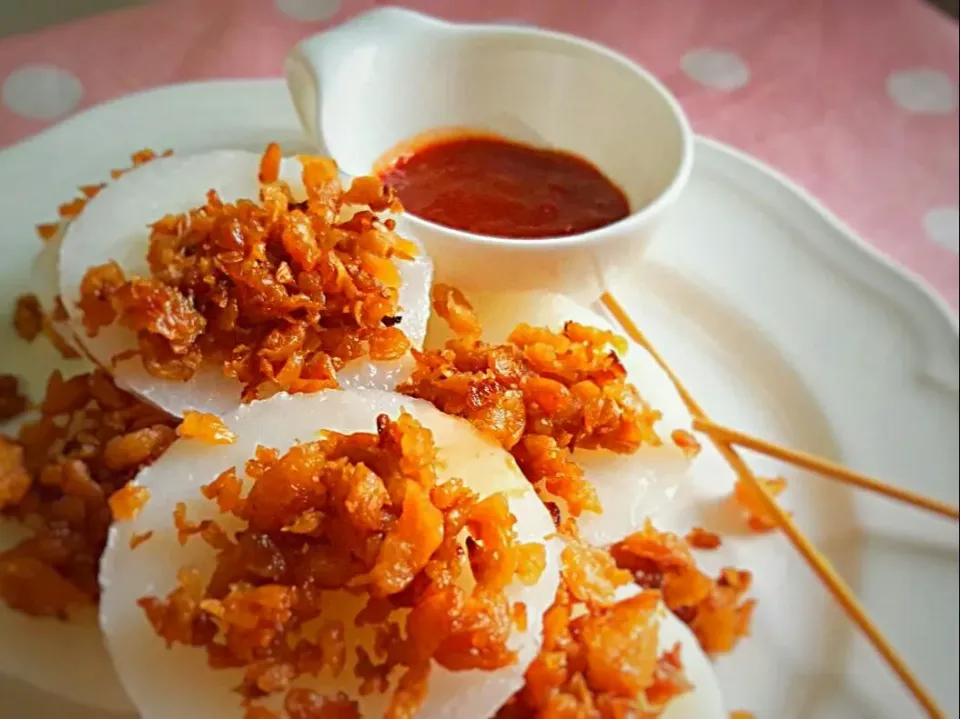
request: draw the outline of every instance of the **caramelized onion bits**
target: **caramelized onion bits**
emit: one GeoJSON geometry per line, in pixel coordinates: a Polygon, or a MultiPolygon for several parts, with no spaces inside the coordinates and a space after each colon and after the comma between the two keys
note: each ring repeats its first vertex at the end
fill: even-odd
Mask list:
{"type": "Polygon", "coordinates": [[[0,510],[19,504],[28,491],[33,480],[24,463],[24,451],[22,446],[13,440],[0,434],[0,510]]]}
{"type": "Polygon", "coordinates": [[[15,438],[0,438],[0,634],[8,650],[0,653],[0,674],[10,675],[70,700],[111,711],[130,711],[132,707],[120,687],[96,623],[96,606],[100,594],[98,567],[112,517],[111,508],[133,512],[137,506],[136,496],[125,496],[122,489],[141,468],[155,459],[175,437],[174,419],[117,388],[106,373],[97,371],[68,378],[56,372],[50,377],[38,416],[23,424],[15,438]]]}
{"type": "Polygon", "coordinates": [[[652,427],[660,415],[643,405],[635,389],[625,381],[625,372],[616,354],[607,348],[620,338],[570,321],[557,333],[523,324],[517,326],[503,345],[490,345],[479,342],[480,326],[464,296],[454,289],[438,284],[433,289],[433,308],[459,336],[447,342],[443,350],[416,353],[417,366],[409,381],[399,388],[403,393],[429,401],[446,413],[464,417],[480,430],[496,438],[513,456],[544,499],[561,498],[574,518],[586,511],[602,511],[596,493],[572,458],[572,447],[632,452],[644,444],[662,444],[652,427]]]}
{"type": "Polygon", "coordinates": [[[7,579],[0,587],[0,597],[16,609],[33,615],[64,617],[79,606],[95,604],[100,594],[97,579],[98,562],[106,541],[112,507],[124,517],[136,512],[143,492],[124,489],[138,471],[161,455],[175,437],[173,418],[117,388],[106,374],[99,370],[66,379],[57,371],[49,379],[39,418],[22,425],[15,443],[5,439],[0,449],[0,507],[4,516],[21,522],[32,534],[13,548],[0,553],[0,567],[7,567],[7,579]],[[30,565],[31,571],[9,570],[12,565],[22,566],[30,565]],[[35,605],[23,601],[23,597],[39,598],[35,605]]]}
{"type": "Polygon", "coordinates": [[[27,342],[32,342],[43,330],[43,313],[38,298],[32,294],[25,294],[17,297],[15,305],[13,321],[15,330],[18,336],[27,342]]]}
{"type": "MultiPolygon", "coordinates": [[[[417,246],[395,234],[393,221],[379,216],[397,207],[393,195],[374,178],[359,178],[343,189],[335,163],[315,156],[281,161],[277,145],[271,145],[261,159],[247,153],[222,152],[174,159],[137,170],[103,191],[68,229],[62,253],[61,278],[68,309],[80,324],[91,353],[102,363],[133,349],[142,374],[117,375],[140,394],[151,381],[157,403],[179,413],[188,408],[220,414],[237,403],[236,394],[214,406],[204,391],[183,392],[165,402],[158,387],[175,383],[195,385],[206,368],[223,374],[221,387],[241,387],[244,402],[279,392],[307,393],[338,387],[338,375],[355,360],[396,365],[412,345],[421,343],[425,316],[418,322],[417,295],[404,297],[403,284],[412,278],[411,290],[424,295],[429,282],[429,261],[416,259],[417,246]],[[154,207],[169,208],[170,214],[152,218],[143,260],[131,259],[130,237],[122,231],[145,211],[132,205],[141,195],[158,194],[154,207]],[[113,220],[107,238],[91,239],[107,216],[113,220]],[[93,247],[80,257],[82,243],[93,247]],[[80,261],[81,271],[67,267],[80,261]],[[206,189],[189,194],[204,182],[206,189]]],[[[376,366],[359,371],[363,377],[380,379],[376,366]]]]}
{"type": "Polygon", "coordinates": [[[281,395],[244,406],[222,420],[238,440],[222,447],[181,440],[137,480],[153,494],[137,519],[115,525],[101,575],[104,592],[100,618],[125,686],[145,718],[175,714],[237,715],[242,701],[252,716],[294,716],[283,705],[337,701],[340,693],[364,716],[411,716],[418,708],[424,715],[455,717],[466,700],[488,717],[522,685],[524,671],[539,649],[543,613],[554,598],[559,579],[559,545],[550,516],[507,452],[460,419],[442,414],[429,404],[378,390],[346,390],[307,395],[281,395]],[[158,689],[155,671],[191,690],[174,697],[158,689]],[[151,540],[131,551],[130,537],[153,530],[151,540]],[[518,603],[525,607],[525,628],[516,623],[518,603]]]}
{"type": "MultiPolygon", "coordinates": [[[[80,194],[73,199],[58,206],[59,222],[43,223],[36,226],[37,236],[45,242],[55,239],[62,228],[64,222],[68,222],[80,214],[88,202],[96,196],[106,185],[105,183],[79,186],[80,194]]],[[[142,149],[131,155],[131,164],[125,168],[111,170],[111,178],[115,180],[134,169],[161,157],[168,157],[172,155],[172,150],[166,150],[159,154],[149,149],[142,149]]]]}
{"type": "MultiPolygon", "coordinates": [[[[671,501],[691,462],[689,447],[680,448],[658,431],[662,413],[643,398],[626,369],[643,361],[638,347],[622,360],[627,343],[604,324],[603,320],[563,297],[545,294],[499,297],[483,296],[475,309],[458,290],[438,284],[433,289],[433,310],[448,323],[453,336],[432,328],[431,350],[415,353],[417,365],[411,377],[398,391],[427,400],[446,412],[465,418],[480,430],[492,436],[510,451],[545,503],[557,505],[561,515],[579,519],[585,537],[596,544],[610,543],[634,530],[642,518],[671,501]],[[531,323],[506,327],[510,317],[531,317],[531,323]]],[[[656,397],[679,402],[674,388],[661,372],[648,379],[656,397]]],[[[689,416],[680,402],[679,416],[689,424],[689,416]]]]}
{"type": "MultiPolygon", "coordinates": [[[[81,186],[79,195],[69,202],[61,204],[58,210],[59,222],[37,225],[37,232],[44,244],[34,261],[31,270],[31,286],[35,294],[26,296],[19,301],[15,317],[19,336],[30,341],[36,336],[37,330],[24,332],[22,326],[23,316],[21,312],[26,308],[39,322],[39,328],[64,359],[77,359],[82,355],[60,299],[59,256],[64,233],[70,222],[82,212],[88,202],[94,198],[106,185],[102,183],[81,186]],[[23,307],[22,302],[33,303],[23,307]]],[[[114,178],[160,157],[167,157],[173,153],[169,150],[159,155],[151,150],[142,150],[132,155],[130,167],[112,171],[114,178]]]]}
{"type": "Polygon", "coordinates": [[[562,582],[555,601],[544,618],[544,642],[540,653],[527,670],[525,684],[496,715],[501,719],[535,716],[658,717],[695,717],[702,719],[725,717],[708,660],[700,653],[692,636],[663,607],[658,591],[640,589],[631,583],[630,573],[617,568],[611,556],[604,550],[593,548],[573,538],[563,553],[562,582]],[[688,663],[694,677],[687,675],[688,663]]]}
{"type": "Polygon", "coordinates": [[[643,528],[612,546],[611,553],[617,565],[633,574],[635,582],[643,588],[659,590],[667,607],[692,630],[704,651],[711,655],[726,653],[732,650],[742,638],[748,635],[756,600],[744,598],[752,582],[751,572],[731,568],[723,568],[715,580],[698,569],[687,543],[680,537],[668,532],[659,532],[648,521],[643,528]]]}
{"type": "MultiPolygon", "coordinates": [[[[34,259],[31,269],[31,287],[35,294],[25,296],[31,313],[36,313],[42,333],[64,359],[78,359],[81,355],[80,348],[74,337],[64,308],[60,300],[58,268],[63,226],[59,226],[56,235],[46,242],[34,259]]],[[[25,336],[18,326],[18,334],[29,341],[29,335],[25,336]]],[[[22,310],[18,304],[18,315],[22,310]]]]}
{"type": "Polygon", "coordinates": [[[194,439],[211,444],[233,444],[236,440],[236,436],[223,422],[219,417],[211,414],[191,410],[186,412],[181,423],[176,430],[179,437],[189,439],[194,439]]]}
{"type": "MultiPolygon", "coordinates": [[[[752,484],[738,477],[734,485],[732,499],[734,507],[744,515],[750,530],[756,533],[766,533],[774,529],[778,525],[776,518],[767,511],[762,498],[752,484]]],[[[785,479],[781,477],[757,479],[763,484],[773,497],[777,497],[786,489],[787,483],[785,479]]]]}
{"type": "Polygon", "coordinates": [[[52,310],[48,312],[43,309],[35,294],[20,296],[16,308],[15,325],[18,336],[30,343],[41,333],[64,360],[79,359],[81,355],[72,338],[72,334],[58,299],[53,299],[52,310]]]}
{"type": "Polygon", "coordinates": [[[686,534],[685,539],[690,546],[696,549],[705,550],[714,550],[721,546],[721,537],[715,533],[700,527],[694,527],[686,534]]]}
{"type": "MultiPolygon", "coordinates": [[[[9,374],[0,374],[0,423],[17,417],[26,411],[29,405],[29,400],[21,391],[19,378],[9,374]]],[[[0,498],[0,508],[4,502],[0,498]]],[[[0,497],[2,497],[2,490],[0,490],[0,497]]]]}
{"type": "Polygon", "coordinates": [[[134,519],[149,499],[149,490],[139,487],[132,483],[129,483],[111,495],[108,501],[112,517],[116,521],[128,521],[134,519]]]}

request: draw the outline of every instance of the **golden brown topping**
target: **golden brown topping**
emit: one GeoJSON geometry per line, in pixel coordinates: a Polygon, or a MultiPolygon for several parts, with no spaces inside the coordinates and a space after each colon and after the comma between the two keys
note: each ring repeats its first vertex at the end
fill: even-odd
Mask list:
{"type": "Polygon", "coordinates": [[[685,453],[687,457],[692,458],[699,454],[702,448],[698,440],[691,432],[681,429],[674,429],[671,434],[671,438],[674,444],[681,449],[685,453]]]}
{"type": "MultiPolygon", "coordinates": [[[[608,719],[631,716],[653,719],[670,699],[691,689],[682,672],[678,647],[658,657],[658,624],[653,617],[660,601],[657,592],[649,591],[618,601],[611,596],[604,602],[589,604],[578,603],[576,596],[592,596],[593,588],[578,585],[582,578],[594,572],[576,568],[579,554],[565,556],[562,584],[555,602],[544,616],[544,640],[540,652],[526,671],[524,687],[497,712],[498,719],[519,719],[532,716],[597,717],[608,719]]],[[[588,563],[601,566],[612,566],[609,556],[605,562],[595,555],[585,558],[588,563]]]]}
{"type": "Polygon", "coordinates": [[[197,534],[217,551],[216,568],[206,586],[195,572],[183,571],[178,588],[165,599],[146,597],[139,601],[156,632],[168,642],[205,647],[212,665],[243,667],[246,675],[239,692],[248,700],[287,692],[287,715],[307,717],[320,706],[324,716],[351,716],[355,705],[289,690],[296,678],[308,673],[352,671],[368,691],[385,691],[394,669],[403,669],[391,700],[389,716],[412,717],[423,700],[431,659],[451,670],[494,670],[516,661],[507,644],[517,616],[503,591],[514,580],[536,583],[546,561],[542,546],[520,544],[505,497],[496,494],[481,500],[456,479],[438,485],[433,435],[405,412],[395,420],[379,416],[376,433],[339,434],[325,431],[317,441],[295,445],[285,453],[261,447],[244,468],[249,490],[231,467],[203,489],[203,494],[244,527],[230,537],[216,521],[188,522],[185,505],[177,506],[174,523],[183,541],[197,534]],[[367,597],[353,623],[370,628],[374,641],[366,646],[349,644],[341,621],[324,618],[324,601],[336,590],[341,602],[367,597]]]}
{"type": "Polygon", "coordinates": [[[343,694],[339,694],[333,697],[323,697],[312,691],[304,689],[293,689],[287,695],[284,702],[284,707],[288,719],[362,719],[356,703],[343,694]]]}
{"type": "Polygon", "coordinates": [[[585,512],[602,510],[595,492],[570,454],[574,448],[602,449],[629,454],[644,446],[656,446],[663,443],[653,426],[661,417],[642,400],[635,387],[626,381],[626,373],[614,350],[624,351],[625,341],[613,333],[568,321],[560,333],[520,324],[502,346],[479,342],[480,326],[467,300],[457,289],[435,284],[432,294],[434,308],[458,336],[439,351],[413,352],[418,364],[409,381],[399,388],[401,392],[429,401],[444,412],[465,418],[480,430],[491,435],[511,452],[544,501],[563,504],[574,518],[585,512]]]}
{"type": "Polygon", "coordinates": [[[260,200],[225,203],[211,190],[204,204],[184,215],[166,216],[153,224],[148,251],[150,277],[126,277],[115,262],[88,269],[81,285],[79,305],[87,332],[94,337],[103,326],[118,323],[136,334],[139,355],[147,371],[159,378],[186,381],[205,363],[214,363],[242,383],[247,401],[280,391],[312,392],[337,386],[334,374],[349,361],[366,356],[373,360],[392,360],[404,354],[411,344],[394,322],[400,314],[398,303],[399,273],[395,262],[411,258],[415,248],[393,232],[393,222],[380,220],[376,214],[393,206],[393,195],[374,178],[360,178],[344,192],[335,164],[323,158],[301,158],[307,201],[296,202],[287,184],[276,180],[279,166],[279,146],[270,145],[259,169],[264,180],[260,200]]]}
{"type": "MultiPolygon", "coordinates": [[[[352,585],[368,584],[373,596],[388,596],[398,592],[408,585],[418,573],[422,571],[443,540],[443,514],[430,500],[428,492],[415,480],[406,480],[401,511],[397,520],[387,532],[378,550],[374,565],[366,576],[355,578],[352,585]]],[[[374,516],[381,511],[379,506],[369,512],[373,524],[380,521],[374,516]]],[[[374,493],[383,492],[382,498],[386,500],[386,490],[376,483],[374,493]]],[[[375,501],[379,505],[381,496],[375,501]]]]}
{"type": "MultiPolygon", "coordinates": [[[[231,467],[223,472],[212,482],[208,485],[204,485],[200,490],[207,499],[215,500],[220,511],[224,513],[231,513],[237,510],[240,505],[243,486],[234,468],[231,467]]],[[[264,450],[260,447],[258,454],[264,450]]]]}
{"type": "Polygon", "coordinates": [[[203,581],[196,569],[182,569],[178,576],[178,585],[164,600],[148,597],[138,600],[138,604],[144,611],[148,620],[156,631],[166,640],[168,647],[176,643],[192,646],[199,646],[212,639],[216,632],[216,626],[211,616],[200,612],[200,604],[204,595],[203,581]]]}
{"type": "Polygon", "coordinates": [[[282,158],[282,152],[279,144],[272,142],[268,144],[261,161],[258,178],[261,184],[271,184],[277,181],[279,178],[280,167],[282,158]]]}
{"type": "Polygon", "coordinates": [[[130,549],[135,549],[150,539],[154,536],[154,531],[147,531],[142,533],[137,533],[131,536],[129,543],[130,549]]]}
{"type": "Polygon", "coordinates": [[[16,376],[7,374],[0,374],[0,422],[16,417],[25,412],[29,405],[27,397],[20,392],[19,384],[19,380],[16,376]]]}
{"type": "Polygon", "coordinates": [[[575,462],[569,449],[560,447],[553,437],[541,435],[527,435],[513,448],[512,453],[521,470],[537,489],[539,496],[546,501],[556,498],[562,499],[569,514],[576,517],[587,511],[599,513],[602,509],[595,488],[585,478],[582,468],[575,462]]]}
{"type": "MultiPolygon", "coordinates": [[[[61,220],[71,220],[80,214],[88,201],[93,198],[104,188],[105,184],[101,183],[92,185],[85,185],[80,187],[81,196],[62,204],[58,208],[58,214],[61,220]]],[[[166,157],[172,155],[172,150],[166,150],[159,156],[151,150],[145,149],[134,153],[131,157],[131,167],[112,170],[110,174],[113,179],[117,179],[130,170],[160,157],[166,157]]],[[[40,224],[36,226],[37,235],[44,241],[51,240],[60,228],[61,222],[40,224]]]]}
{"type": "Polygon", "coordinates": [[[526,604],[522,602],[517,602],[513,604],[511,611],[514,623],[518,630],[522,632],[526,631],[528,624],[528,614],[526,604]]]}
{"type": "Polygon", "coordinates": [[[110,438],[105,445],[103,453],[103,462],[109,470],[122,471],[135,467],[139,467],[151,462],[161,455],[174,441],[176,434],[175,430],[165,424],[157,424],[132,431],[126,434],[110,438]]]}
{"type": "Polygon", "coordinates": [[[749,572],[725,568],[715,581],[699,570],[686,543],[678,536],[665,532],[659,532],[648,522],[644,529],[615,544],[610,551],[619,567],[629,570],[638,584],[645,588],[660,590],[665,604],[683,621],[688,624],[705,651],[710,654],[729,652],[749,631],[755,600],[742,600],[752,581],[749,572]]]}
{"type": "Polygon", "coordinates": [[[52,223],[46,223],[38,224],[35,229],[38,235],[42,241],[46,241],[52,239],[54,235],[58,232],[60,225],[59,221],[52,223]]]}
{"type": "Polygon", "coordinates": [[[0,510],[19,503],[30,488],[32,479],[24,464],[24,452],[21,446],[4,436],[0,434],[0,510]]]}
{"type": "Polygon", "coordinates": [[[39,334],[44,334],[65,359],[75,359],[80,355],[58,334],[53,325],[53,319],[63,320],[65,315],[57,297],[57,305],[54,309],[53,315],[49,315],[44,312],[37,297],[31,293],[18,296],[14,311],[14,327],[18,336],[28,342],[32,342],[39,334]]]}
{"type": "Polygon", "coordinates": [[[392,697],[386,713],[386,719],[413,719],[417,716],[418,710],[426,697],[430,667],[428,663],[424,662],[407,669],[399,679],[398,686],[392,697]]]}
{"type": "Polygon", "coordinates": [[[63,359],[77,359],[81,357],[81,353],[66,341],[53,327],[48,318],[45,318],[44,329],[44,334],[58,352],[63,359]]]}
{"type": "Polygon", "coordinates": [[[706,550],[713,550],[721,546],[721,540],[719,536],[700,527],[695,527],[687,533],[685,539],[689,545],[697,549],[706,550]]]}
{"type": "Polygon", "coordinates": [[[29,342],[34,340],[38,334],[43,334],[64,359],[76,359],[81,355],[63,338],[55,327],[55,321],[60,322],[66,320],[66,313],[58,296],[54,307],[51,313],[44,313],[35,295],[23,295],[18,298],[15,310],[14,323],[18,336],[29,342]]]}
{"type": "Polygon", "coordinates": [[[17,297],[14,313],[14,327],[18,336],[28,342],[32,342],[43,330],[43,319],[44,315],[38,298],[32,294],[24,294],[17,297]]]}
{"type": "Polygon", "coordinates": [[[233,444],[236,440],[236,436],[223,422],[220,418],[212,414],[194,411],[188,411],[184,414],[182,423],[177,427],[177,435],[183,438],[196,439],[211,444],[233,444]]]}
{"type": "Polygon", "coordinates": [[[586,674],[588,682],[597,692],[611,693],[617,696],[632,697],[637,695],[651,683],[656,669],[657,651],[657,631],[651,628],[659,598],[655,592],[645,592],[614,604],[608,611],[590,616],[582,624],[579,633],[585,649],[586,674]]]}
{"type": "MultiPolygon", "coordinates": [[[[118,179],[128,172],[155,159],[172,156],[173,151],[168,149],[159,154],[150,149],[143,149],[134,153],[131,157],[131,165],[125,168],[111,170],[110,175],[113,180],[118,179]]],[[[86,186],[81,189],[85,196],[92,197],[89,193],[96,186],[86,186]]],[[[102,184],[98,189],[103,188],[102,184]]]]}
{"type": "Polygon", "coordinates": [[[71,611],[89,604],[91,600],[89,595],[63,576],[53,567],[41,559],[30,555],[25,551],[21,553],[14,550],[0,554],[0,594],[10,608],[32,616],[61,618],[66,619],[71,611]]]}
{"type": "Polygon", "coordinates": [[[435,313],[445,320],[455,334],[462,337],[470,337],[479,339],[482,329],[470,303],[462,292],[458,289],[441,283],[436,283],[432,291],[432,306],[435,313]]]}
{"type": "Polygon", "coordinates": [[[108,497],[117,497],[112,503],[124,512],[132,511],[134,495],[118,492],[145,464],[152,462],[174,437],[174,419],[117,388],[106,373],[97,371],[64,380],[59,371],[50,377],[39,418],[20,427],[17,444],[5,439],[0,445],[0,510],[5,518],[17,519],[33,530],[33,535],[11,549],[0,553],[0,597],[12,607],[35,615],[64,616],[73,608],[99,600],[98,565],[112,517],[108,497]]]}
{"type": "Polygon", "coordinates": [[[111,495],[108,501],[112,516],[115,521],[127,521],[135,519],[150,497],[149,489],[129,483],[111,495]]]}
{"type": "Polygon", "coordinates": [[[517,577],[525,584],[529,586],[535,584],[546,567],[546,553],[544,545],[537,543],[527,543],[529,544],[520,545],[517,550],[517,577]]]}
{"type": "Polygon", "coordinates": [[[251,706],[246,709],[242,719],[279,719],[278,715],[274,712],[262,706],[251,706]]]}
{"type": "Polygon", "coordinates": [[[573,598],[590,606],[603,606],[613,603],[617,588],[628,584],[631,579],[630,572],[619,569],[608,551],[575,540],[567,543],[562,555],[562,564],[563,574],[568,590],[573,598]]]}
{"type": "Polygon", "coordinates": [[[72,219],[79,215],[88,200],[84,197],[80,197],[66,203],[59,205],[58,210],[58,215],[64,220],[72,219]]]}
{"type": "MultiPolygon", "coordinates": [[[[752,484],[738,477],[733,492],[733,500],[736,506],[746,515],[748,525],[753,532],[760,533],[765,533],[777,527],[777,519],[768,512],[762,498],[752,484]]],[[[757,481],[764,485],[773,497],[778,497],[786,487],[786,479],[778,477],[770,479],[762,478],[757,478],[757,481]]]]}

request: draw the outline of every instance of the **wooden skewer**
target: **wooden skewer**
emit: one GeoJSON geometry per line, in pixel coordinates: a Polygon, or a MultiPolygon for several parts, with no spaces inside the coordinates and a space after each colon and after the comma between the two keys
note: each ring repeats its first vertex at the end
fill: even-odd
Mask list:
{"type": "MultiPolygon", "coordinates": [[[[929,693],[871,619],[851,589],[823,555],[819,552],[787,513],[781,508],[767,488],[756,477],[729,443],[711,437],[718,450],[737,474],[754,489],[766,512],[772,516],[791,543],[832,594],[848,616],[859,628],[930,717],[940,719],[946,716],[929,693]]],[[[660,366],[672,381],[694,419],[709,420],[706,414],[665,361],[654,348],[620,305],[609,292],[604,292],[600,300],[621,326],[628,336],[643,347],[660,366]]]]}
{"type": "Polygon", "coordinates": [[[725,443],[737,445],[764,455],[854,486],[868,490],[956,520],[960,518],[960,508],[915,492],[888,484],[811,454],[787,448],[766,440],[715,423],[705,418],[693,418],[693,429],[725,443]]]}

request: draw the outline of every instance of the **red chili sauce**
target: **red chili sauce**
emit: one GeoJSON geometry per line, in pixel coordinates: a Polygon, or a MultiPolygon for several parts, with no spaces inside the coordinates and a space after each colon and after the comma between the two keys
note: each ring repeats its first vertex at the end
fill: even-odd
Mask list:
{"type": "Polygon", "coordinates": [[[490,136],[463,136],[433,142],[405,154],[385,168],[380,175],[385,184],[395,189],[406,212],[441,225],[485,236],[534,239],[575,235],[614,223],[631,213],[625,194],[598,169],[587,161],[570,153],[533,147],[490,136]]]}

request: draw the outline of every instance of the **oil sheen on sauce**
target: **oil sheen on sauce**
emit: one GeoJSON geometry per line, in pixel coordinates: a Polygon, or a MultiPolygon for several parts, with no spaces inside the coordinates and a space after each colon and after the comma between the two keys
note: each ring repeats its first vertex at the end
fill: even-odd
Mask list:
{"type": "Polygon", "coordinates": [[[421,218],[447,227],[487,236],[522,239],[537,239],[570,236],[607,226],[630,214],[630,206],[624,193],[596,167],[586,160],[571,153],[521,144],[494,135],[452,135],[415,145],[384,166],[378,173],[386,185],[394,188],[406,211],[421,218]]]}

